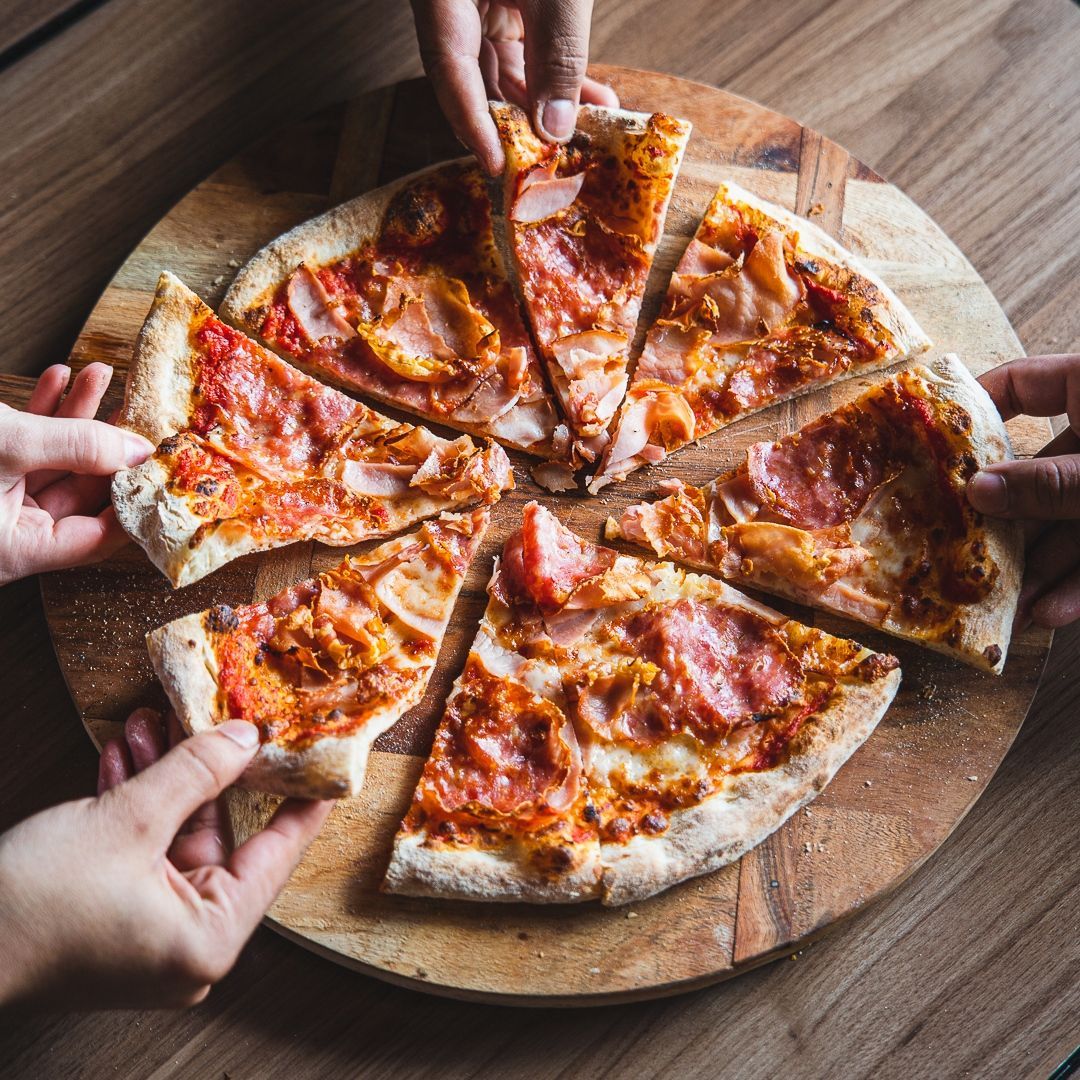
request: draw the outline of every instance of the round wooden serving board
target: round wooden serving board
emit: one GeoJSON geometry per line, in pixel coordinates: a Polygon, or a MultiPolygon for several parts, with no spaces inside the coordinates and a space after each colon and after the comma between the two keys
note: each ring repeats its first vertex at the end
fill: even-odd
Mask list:
{"type": "MultiPolygon", "coordinates": [[[[270,924],[307,947],[371,975],[449,995],[528,1004],[591,1004],[674,993],[721,979],[787,953],[896,885],[940,845],[984,789],[1022,723],[1048,650],[1049,636],[1035,631],[1014,642],[1003,677],[988,676],[842,620],[775,603],[801,618],[901,657],[903,688],[880,726],[821,797],[740,862],[631,907],[488,905],[383,896],[378,890],[394,831],[408,802],[447,694],[475,632],[493,555],[517,525],[524,502],[538,496],[578,533],[596,539],[607,516],[632,500],[650,496],[669,469],[695,485],[730,467],[750,443],[780,436],[860,391],[866,383],[856,380],[749,418],[597,497],[540,493],[518,467],[518,488],[496,507],[491,531],[464,589],[425,701],[376,744],[362,797],[341,803],[269,915],[270,924]]],[[[651,320],[677,259],[719,181],[729,178],[814,220],[872,263],[907,303],[940,350],[956,351],[977,374],[1021,353],[1019,342],[990,291],[958,249],[916,205],[837,145],[787,118],[723,91],[663,75],[606,67],[597,73],[615,86],[627,108],[665,111],[692,121],[694,128],[651,279],[641,325],[651,320]]],[[[74,362],[107,361],[123,374],[161,269],[171,269],[214,306],[237,270],[265,242],[324,208],[428,163],[461,155],[425,83],[414,80],[330,109],[239,154],[177,204],[128,258],[92,314],[75,347],[74,362]]],[[[56,649],[78,709],[95,740],[110,736],[134,705],[163,702],[142,642],[146,631],[216,602],[247,603],[341,560],[343,551],[304,544],[239,561],[176,593],[133,545],[103,566],[45,576],[42,591],[56,649]]],[[[232,792],[234,823],[241,838],[265,819],[271,799],[232,792]]],[[[1020,421],[1010,427],[1019,454],[1031,454],[1048,439],[1046,421],[1020,421]]]]}

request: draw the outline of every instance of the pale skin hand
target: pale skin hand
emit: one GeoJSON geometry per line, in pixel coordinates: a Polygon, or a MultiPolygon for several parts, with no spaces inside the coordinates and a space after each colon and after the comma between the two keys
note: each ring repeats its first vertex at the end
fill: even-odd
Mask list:
{"type": "Polygon", "coordinates": [[[107,744],[101,756],[98,797],[62,804],[30,818],[0,837],[0,1005],[23,1001],[55,1008],[176,1007],[198,1003],[227,971],[328,816],[331,802],[285,799],[266,828],[233,851],[220,794],[244,769],[258,748],[257,729],[244,721],[229,721],[212,731],[185,740],[171,717],[168,734],[158,714],[139,709],[127,721],[124,738],[107,744]]]}
{"type": "Polygon", "coordinates": [[[573,135],[579,103],[617,107],[620,101],[612,89],[586,77],[592,0],[411,0],[423,64],[435,88],[441,106],[459,140],[476,155],[483,168],[493,176],[502,172],[505,160],[487,104],[488,99],[507,100],[526,109],[539,136],[549,142],[563,143],[573,135]]]}
{"type": "Polygon", "coordinates": [[[980,380],[1006,421],[1018,415],[1053,416],[1066,413],[1070,424],[1033,459],[999,463],[979,472],[968,484],[968,499],[975,508],[990,516],[1023,519],[1027,541],[1027,566],[1016,619],[1018,629],[1031,623],[1050,628],[1061,627],[1080,618],[1080,353],[1025,357],[1001,366],[983,375],[980,380]]]}
{"type": "Polygon", "coordinates": [[[64,365],[51,366],[40,377],[24,413],[0,404],[0,585],[37,572],[84,564],[105,558],[127,541],[108,504],[109,476],[119,469],[140,464],[153,452],[153,446],[142,437],[93,419],[110,381],[113,369],[96,362],[82,369],[65,395],[72,371],[64,365]]]}

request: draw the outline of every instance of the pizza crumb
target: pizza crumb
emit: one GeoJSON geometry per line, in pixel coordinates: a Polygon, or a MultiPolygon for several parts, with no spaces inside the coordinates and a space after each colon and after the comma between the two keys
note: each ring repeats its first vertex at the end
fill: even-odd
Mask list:
{"type": "Polygon", "coordinates": [[[811,217],[821,215],[825,209],[823,202],[818,202],[809,208],[808,215],[811,217]]]}
{"type": "Polygon", "coordinates": [[[970,775],[964,778],[970,782],[978,781],[979,777],[975,775],[970,775]]]}
{"type": "Polygon", "coordinates": [[[416,973],[416,977],[423,979],[428,977],[428,973],[425,969],[421,968],[417,968],[416,973]]]}
{"type": "Polygon", "coordinates": [[[544,954],[543,950],[539,950],[536,954],[538,958],[543,958],[544,954]]]}
{"type": "Polygon", "coordinates": [[[811,811],[808,807],[804,811],[804,813],[806,817],[810,817],[812,816],[811,811]]]}
{"type": "Polygon", "coordinates": [[[600,973],[600,967],[592,967],[588,969],[589,974],[596,975],[600,973]]]}
{"type": "Polygon", "coordinates": [[[227,265],[231,268],[235,269],[240,267],[240,263],[238,259],[233,258],[228,260],[227,265]]]}
{"type": "Polygon", "coordinates": [[[639,917],[638,913],[634,911],[628,911],[625,916],[627,920],[632,919],[639,917]]]}
{"type": "Polygon", "coordinates": [[[779,881],[776,879],[772,879],[769,884],[770,888],[774,889],[779,887],[779,881]]]}
{"type": "Polygon", "coordinates": [[[822,841],[817,844],[817,850],[820,852],[824,852],[826,849],[825,845],[822,841]]]}
{"type": "Polygon", "coordinates": [[[813,849],[812,842],[806,841],[803,846],[804,853],[811,853],[813,849]]]}
{"type": "Polygon", "coordinates": [[[864,786],[868,788],[872,786],[872,780],[868,779],[864,781],[864,786]]]}

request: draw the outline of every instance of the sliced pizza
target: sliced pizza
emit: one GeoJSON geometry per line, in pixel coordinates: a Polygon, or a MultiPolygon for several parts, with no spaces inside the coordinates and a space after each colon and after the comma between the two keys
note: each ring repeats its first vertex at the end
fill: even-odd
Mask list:
{"type": "Polygon", "coordinates": [[[479,509],[463,514],[447,514],[423,524],[417,532],[390,540],[362,555],[351,556],[332,569],[290,587],[264,602],[233,608],[223,604],[176,620],[148,634],[147,644],[154,667],[185,730],[197,734],[229,719],[245,719],[260,728],[261,747],[241,778],[242,787],[311,799],[353,796],[359,793],[371,744],[423,697],[439,653],[446,627],[466,573],[488,525],[489,511],[479,509]]]}
{"type": "Polygon", "coordinates": [[[535,502],[525,508],[522,528],[507,541],[488,588],[490,601],[464,672],[459,678],[395,845],[384,888],[408,894],[494,900],[630,902],[736,860],[814,797],[872,731],[896,692],[900,676],[897,660],[783,617],[710,576],[690,573],[669,562],[647,562],[583,540],[535,502]]]}
{"type": "Polygon", "coordinates": [[[658,555],[717,572],[728,579],[841,614],[997,673],[1006,658],[1023,570],[1023,540],[1017,523],[983,517],[968,504],[964,485],[978,469],[1013,456],[1005,428],[989,396],[954,355],[930,364],[906,370],[777,442],[752,444],[740,466],[700,489],[668,480],[666,498],[628,508],[617,522],[610,518],[607,534],[648,546],[658,555]]]}
{"type": "Polygon", "coordinates": [[[581,107],[575,137],[562,147],[538,139],[525,112],[514,104],[490,103],[507,159],[503,191],[506,238],[537,344],[569,425],[573,446],[570,464],[595,460],[607,440],[607,428],[627,390],[627,363],[647,279],[691,126],[662,113],[646,114],[593,106],[581,107]]]}
{"type": "Polygon", "coordinates": [[[550,456],[557,415],[493,238],[491,207],[486,181],[474,163],[454,162],[425,170],[354,199],[286,233],[264,248],[239,272],[222,305],[222,315],[304,369],[343,388],[466,432],[497,438],[505,444],[541,456],[550,456]]]}
{"type": "Polygon", "coordinates": [[[931,343],[899,299],[862,260],[842,247],[819,227],[730,183],[721,185],[674,272],[660,314],[649,332],[610,445],[590,486],[592,492],[648,463],[655,463],[685,445],[765,407],[799,395],[815,387],[873,371],[925,351],[931,343]]]}
{"type": "Polygon", "coordinates": [[[303,374],[222,321],[174,276],[163,273],[151,311],[136,342],[120,423],[156,443],[157,451],[145,464],[116,474],[112,487],[113,504],[120,523],[176,587],[192,582],[240,555],[312,538],[337,547],[392,534],[424,518],[477,501],[494,502],[514,481],[506,453],[494,442],[483,449],[465,435],[450,442],[419,426],[396,422],[303,374]]]}

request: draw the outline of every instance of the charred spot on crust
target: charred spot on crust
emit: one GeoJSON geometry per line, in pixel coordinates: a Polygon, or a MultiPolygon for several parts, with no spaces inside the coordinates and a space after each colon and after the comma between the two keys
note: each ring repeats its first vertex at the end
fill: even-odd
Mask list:
{"type": "Polygon", "coordinates": [[[856,668],[856,674],[865,681],[872,682],[876,681],[890,672],[899,668],[899,661],[894,655],[875,653],[862,660],[856,668]]]}
{"type": "Polygon", "coordinates": [[[799,257],[795,260],[794,265],[795,269],[801,272],[815,275],[820,273],[820,265],[812,259],[799,257]]]}
{"type": "Polygon", "coordinates": [[[557,870],[564,870],[570,867],[574,860],[572,851],[568,847],[562,846],[552,849],[550,857],[552,867],[557,870]]]}
{"type": "Polygon", "coordinates": [[[195,491],[199,494],[207,498],[211,497],[217,492],[219,485],[217,481],[213,479],[205,479],[195,484],[195,491]]]}
{"type": "Polygon", "coordinates": [[[668,822],[666,816],[662,813],[658,811],[648,813],[642,820],[641,823],[642,830],[650,834],[657,834],[663,831],[667,828],[668,822]]]}
{"type": "Polygon", "coordinates": [[[158,452],[167,455],[172,454],[177,448],[179,444],[180,438],[179,434],[173,434],[162,441],[158,447],[158,452]]]}
{"type": "Polygon", "coordinates": [[[999,645],[995,644],[991,644],[983,650],[983,655],[987,661],[991,666],[995,667],[1000,663],[1002,656],[1002,651],[999,645]]]}
{"type": "Polygon", "coordinates": [[[438,191],[431,185],[422,184],[410,186],[395,196],[387,210],[383,223],[383,236],[405,246],[422,247],[432,244],[447,231],[449,224],[449,212],[438,191]]]}
{"type": "Polygon", "coordinates": [[[945,411],[945,424],[951,432],[959,436],[969,434],[972,429],[972,419],[969,413],[962,407],[953,403],[951,407],[945,411]]]}
{"type": "Polygon", "coordinates": [[[600,819],[600,815],[596,807],[587,802],[583,809],[582,814],[583,819],[589,823],[597,823],[600,819]]]}
{"type": "Polygon", "coordinates": [[[238,617],[232,608],[223,603],[211,608],[207,616],[207,624],[212,631],[218,633],[224,633],[235,630],[239,625],[238,617]]]}

